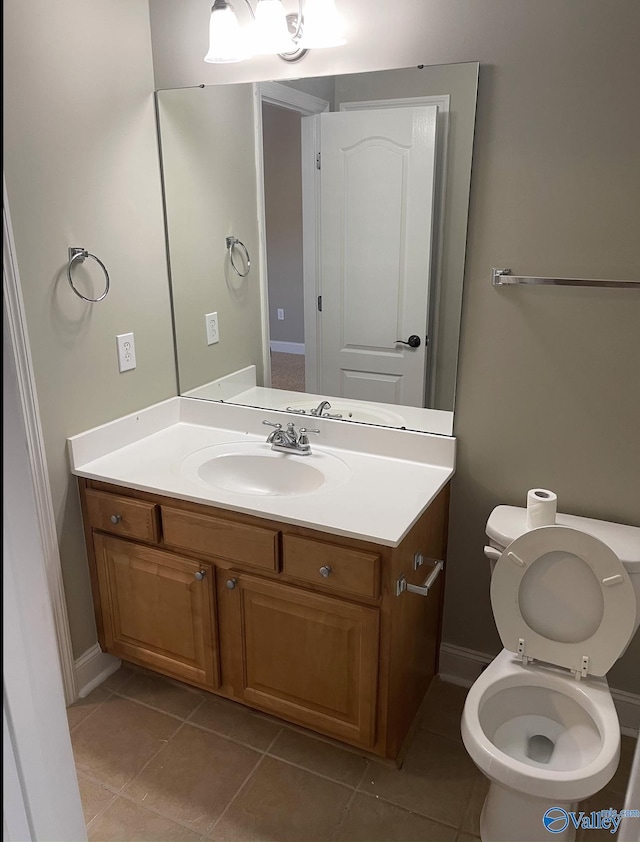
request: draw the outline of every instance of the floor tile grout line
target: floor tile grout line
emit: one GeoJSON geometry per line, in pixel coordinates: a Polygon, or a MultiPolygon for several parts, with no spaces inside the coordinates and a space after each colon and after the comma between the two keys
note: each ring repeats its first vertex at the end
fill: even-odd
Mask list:
{"type": "Polygon", "coordinates": [[[189,720],[183,722],[184,725],[187,725],[205,733],[212,734],[225,740],[240,746],[251,750],[262,755],[267,751],[250,743],[244,742],[221,731],[216,731],[211,728],[189,720]]]}
{"type": "Polygon", "coordinates": [[[334,840],[340,829],[343,825],[354,801],[358,793],[358,788],[363,779],[368,767],[368,763],[367,762],[360,776],[358,783],[355,787],[349,800],[345,806],[341,817],[334,829],[331,835],[331,840],[334,840]]]}
{"type": "Polygon", "coordinates": [[[332,783],[345,787],[345,788],[353,791],[357,791],[357,787],[354,785],[346,783],[346,782],[309,768],[286,758],[280,756],[265,752],[265,755],[271,759],[276,760],[294,768],[307,772],[317,777],[332,783]]]}
{"type": "Polygon", "coordinates": [[[274,745],[281,735],[283,729],[281,728],[276,734],[271,741],[267,747],[262,754],[271,756],[270,752],[274,745]]]}
{"type": "Polygon", "coordinates": [[[94,823],[96,819],[103,815],[110,806],[113,805],[118,798],[119,797],[117,793],[112,793],[112,796],[108,803],[96,813],[89,822],[85,822],[86,829],[89,830],[90,826],[94,823]]]}
{"type": "Polygon", "coordinates": [[[266,756],[265,754],[261,754],[258,760],[238,788],[218,818],[214,821],[203,835],[205,838],[209,838],[218,824],[223,818],[244,789],[247,784],[263,762],[266,756]]]}
{"type": "Polygon", "coordinates": [[[128,696],[122,692],[114,691],[113,695],[159,713],[166,715],[183,723],[186,722],[195,711],[200,708],[202,703],[198,704],[189,716],[185,717],[171,712],[165,709],[158,707],[134,697],[128,696]]]}
{"type": "Polygon", "coordinates": [[[482,782],[482,778],[479,778],[474,781],[471,791],[468,803],[463,811],[462,818],[458,828],[459,833],[466,832],[470,835],[474,835],[472,831],[465,831],[464,828],[467,818],[471,815],[471,813],[474,808],[474,799],[476,790],[482,782]]]}
{"type": "Polygon", "coordinates": [[[165,749],[185,725],[184,721],[181,721],[179,725],[173,733],[165,740],[160,740],[163,744],[154,752],[137,772],[123,784],[118,793],[118,795],[122,795],[125,788],[140,776],[142,773],[157,756],[161,752],[165,749]]]}
{"type": "Polygon", "coordinates": [[[116,796],[120,798],[157,816],[191,831],[192,832],[200,835],[203,840],[206,835],[197,830],[186,821],[173,816],[169,816],[158,808],[152,805],[148,805],[123,791],[116,796]]]}
{"type": "Polygon", "coordinates": [[[409,813],[417,815],[434,823],[441,825],[447,829],[456,831],[460,830],[460,826],[451,824],[440,818],[436,818],[416,809],[410,809],[403,805],[393,801],[381,795],[375,794],[362,789],[357,790],[358,795],[359,794],[365,795],[376,800],[378,800],[409,813]]]}
{"type": "MultiPolygon", "coordinates": [[[[126,788],[143,773],[146,768],[186,725],[193,724],[183,720],[177,729],[165,743],[148,760],[141,769],[118,790],[113,786],[105,784],[97,778],[87,775],[81,770],[82,774],[90,778],[93,782],[103,786],[113,793],[114,797],[110,802],[111,805],[117,798],[122,798],[135,805],[151,812],[160,817],[183,827],[195,833],[200,833],[192,825],[178,818],[167,815],[154,806],[146,804],[139,799],[126,792],[126,788]]],[[[254,753],[259,755],[257,761],[241,784],[222,814],[201,835],[201,839],[206,839],[207,835],[212,832],[213,828],[239,793],[246,782],[257,768],[265,755],[260,751],[253,749],[254,753]]],[[[214,733],[202,728],[197,728],[206,733],[214,733]]]]}
{"type": "Polygon", "coordinates": [[[202,696],[200,702],[191,712],[185,719],[184,721],[190,723],[195,713],[203,707],[207,700],[205,696],[202,696]]]}
{"type": "MultiPolygon", "coordinates": [[[[102,701],[95,705],[94,709],[90,711],[78,722],[73,726],[69,725],[69,732],[71,733],[76,729],[84,722],[97,712],[96,711],[100,708],[114,695],[113,691],[105,691],[108,695],[102,701]]],[[[76,706],[83,699],[79,699],[66,709],[68,710],[71,708],[76,706]]]]}
{"type": "Polygon", "coordinates": [[[466,833],[471,836],[475,836],[472,832],[463,831],[460,826],[450,824],[443,820],[423,813],[415,809],[411,809],[405,806],[378,795],[370,793],[364,790],[359,790],[358,794],[367,796],[376,800],[381,801],[403,811],[403,812],[418,816],[444,828],[448,830],[452,830],[457,833],[466,833]]]}

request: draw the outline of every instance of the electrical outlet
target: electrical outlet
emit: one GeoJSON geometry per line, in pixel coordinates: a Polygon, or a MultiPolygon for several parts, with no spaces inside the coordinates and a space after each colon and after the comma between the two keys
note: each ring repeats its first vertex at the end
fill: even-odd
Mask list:
{"type": "Polygon", "coordinates": [[[133,332],[116,336],[117,343],[119,370],[121,373],[136,368],[136,362],[134,338],[133,332]]]}
{"type": "Polygon", "coordinates": [[[277,319],[280,320],[284,320],[285,318],[285,313],[283,308],[278,308],[277,311],[277,319]]]}
{"type": "Polygon", "coordinates": [[[207,344],[211,345],[219,342],[218,313],[212,313],[206,314],[205,318],[206,326],[207,344]]]}

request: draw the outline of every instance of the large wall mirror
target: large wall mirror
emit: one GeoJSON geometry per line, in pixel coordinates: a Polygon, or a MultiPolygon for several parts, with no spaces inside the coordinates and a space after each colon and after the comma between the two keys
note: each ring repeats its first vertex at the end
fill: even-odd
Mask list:
{"type": "Polygon", "coordinates": [[[205,86],[156,92],[179,388],[180,395],[339,419],[447,434],[452,432],[478,74],[477,62],[264,83],[205,86]]]}

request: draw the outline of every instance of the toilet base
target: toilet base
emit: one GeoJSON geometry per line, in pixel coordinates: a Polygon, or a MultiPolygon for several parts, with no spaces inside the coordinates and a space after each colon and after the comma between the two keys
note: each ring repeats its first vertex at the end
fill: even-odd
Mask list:
{"type": "Polygon", "coordinates": [[[548,809],[558,807],[570,812],[577,808],[577,803],[556,802],[550,803],[545,799],[537,798],[505,787],[492,781],[482,810],[480,821],[480,833],[482,842],[550,842],[554,840],[561,842],[574,842],[576,830],[571,820],[562,832],[551,832],[544,826],[543,817],[548,809]]]}

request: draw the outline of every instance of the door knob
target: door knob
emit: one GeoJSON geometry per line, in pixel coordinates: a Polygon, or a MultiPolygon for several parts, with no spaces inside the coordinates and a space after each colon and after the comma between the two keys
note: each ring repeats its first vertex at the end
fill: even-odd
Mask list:
{"type": "Polygon", "coordinates": [[[327,578],[331,575],[332,571],[332,567],[328,565],[324,566],[322,566],[319,570],[320,575],[325,578],[327,578]]]}
{"type": "Polygon", "coordinates": [[[414,334],[414,335],[409,336],[408,340],[399,340],[401,339],[396,340],[396,343],[403,344],[407,345],[413,348],[418,348],[421,344],[421,340],[419,336],[414,334]]]}
{"type": "Polygon", "coordinates": [[[201,581],[205,578],[206,574],[206,570],[199,570],[194,574],[196,579],[196,580],[201,581]]]}
{"type": "Polygon", "coordinates": [[[115,514],[110,517],[110,521],[114,524],[118,524],[122,521],[122,517],[121,514],[115,514]]]}
{"type": "Polygon", "coordinates": [[[237,583],[237,579],[235,578],[231,578],[226,581],[226,587],[231,590],[236,588],[237,583]]]}

